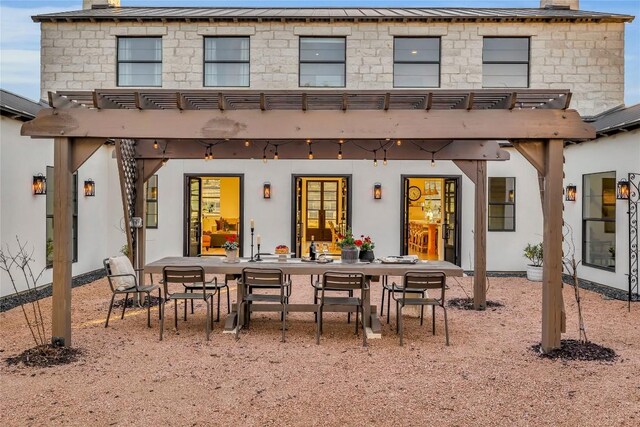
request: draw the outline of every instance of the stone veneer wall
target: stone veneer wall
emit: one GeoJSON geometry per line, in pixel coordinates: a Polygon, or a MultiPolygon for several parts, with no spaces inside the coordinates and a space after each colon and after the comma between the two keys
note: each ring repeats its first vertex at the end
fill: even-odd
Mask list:
{"type": "Polygon", "coordinates": [[[41,91],[44,99],[49,90],[84,90],[116,87],[116,36],[163,36],[163,89],[203,89],[203,35],[251,35],[250,89],[298,89],[298,38],[305,35],[332,36],[347,36],[347,89],[391,89],[393,85],[393,36],[441,36],[441,89],[477,89],[482,87],[482,36],[531,36],[530,87],[537,89],[560,88],[573,90],[572,107],[589,116],[622,103],[624,87],[624,23],[352,23],[319,24],[291,23],[214,23],[88,23],[42,23],[41,91]]]}

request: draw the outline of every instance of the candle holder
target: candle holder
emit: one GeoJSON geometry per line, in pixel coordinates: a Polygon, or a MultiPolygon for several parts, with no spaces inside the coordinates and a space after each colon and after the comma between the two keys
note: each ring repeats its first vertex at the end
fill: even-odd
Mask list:
{"type": "Polygon", "coordinates": [[[263,261],[260,256],[260,243],[258,243],[257,246],[257,252],[256,257],[254,261],[259,262],[259,261],[263,261]]]}
{"type": "MultiPolygon", "coordinates": [[[[257,261],[254,259],[254,227],[251,227],[251,257],[249,261],[249,262],[253,262],[257,261]]],[[[259,253],[259,248],[258,251],[259,253]]]]}

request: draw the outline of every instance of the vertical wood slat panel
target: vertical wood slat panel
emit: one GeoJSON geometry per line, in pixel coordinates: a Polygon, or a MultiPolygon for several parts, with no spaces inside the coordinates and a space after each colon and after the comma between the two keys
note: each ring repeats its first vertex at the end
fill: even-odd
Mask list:
{"type": "Polygon", "coordinates": [[[55,224],[53,230],[53,239],[54,243],[53,260],[52,311],[52,343],[71,347],[71,295],[73,250],[72,241],[73,205],[72,184],[73,177],[72,156],[72,140],[68,138],[54,138],[54,200],[53,204],[55,224]]]}
{"type": "Polygon", "coordinates": [[[474,308],[477,310],[482,310],[486,308],[486,258],[487,214],[487,161],[479,160],[476,162],[475,197],[475,214],[474,237],[474,308]]]}
{"type": "Polygon", "coordinates": [[[541,343],[543,353],[560,347],[562,323],[562,268],[563,188],[563,139],[549,139],[544,145],[545,174],[544,178],[544,201],[543,205],[544,217],[543,244],[543,281],[542,304],[542,338],[541,343]]]}

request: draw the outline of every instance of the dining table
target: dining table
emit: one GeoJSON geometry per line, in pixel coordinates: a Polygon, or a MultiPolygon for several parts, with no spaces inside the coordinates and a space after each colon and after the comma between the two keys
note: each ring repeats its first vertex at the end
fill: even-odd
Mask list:
{"type": "MultiPolygon", "coordinates": [[[[372,262],[342,263],[340,259],[336,259],[329,262],[307,261],[297,258],[289,258],[284,261],[275,256],[271,257],[267,256],[262,257],[261,261],[253,261],[247,258],[239,258],[239,262],[227,262],[226,258],[217,256],[204,256],[200,257],[165,257],[145,265],[145,273],[154,274],[162,274],[164,267],[202,267],[206,274],[241,275],[243,268],[280,269],[285,276],[320,276],[328,271],[363,273],[368,284],[379,282],[379,276],[401,276],[410,271],[442,272],[447,276],[459,277],[463,276],[462,268],[450,262],[435,260],[431,261],[419,260],[411,263],[399,262],[387,262],[377,259],[372,262]]],[[[377,315],[377,307],[371,304],[370,290],[362,294],[364,309],[363,321],[368,338],[380,338],[382,327],[377,315]]],[[[237,304],[234,304],[231,313],[227,316],[223,333],[235,333],[236,329],[246,323],[246,319],[240,322],[237,311],[237,304]]],[[[287,305],[287,312],[308,312],[317,313],[319,304],[310,303],[296,303],[287,305]]],[[[323,311],[342,312],[347,312],[351,308],[347,306],[324,307],[323,311]]],[[[244,294],[244,286],[236,286],[236,301],[242,301],[244,294]]],[[[262,311],[270,309],[268,303],[255,309],[262,311]]],[[[275,311],[279,311],[278,307],[270,306],[275,311]]],[[[294,286],[291,292],[296,292],[294,286]]]]}

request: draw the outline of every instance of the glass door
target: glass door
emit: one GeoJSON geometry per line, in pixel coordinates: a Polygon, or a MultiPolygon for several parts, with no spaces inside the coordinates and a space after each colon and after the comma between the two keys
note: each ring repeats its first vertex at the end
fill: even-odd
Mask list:
{"type": "Polygon", "coordinates": [[[188,188],[189,188],[188,211],[188,245],[187,256],[197,256],[201,254],[201,201],[201,197],[202,179],[194,177],[189,177],[188,188]]]}
{"type": "Polygon", "coordinates": [[[305,234],[309,240],[314,239],[317,241],[331,241],[332,237],[331,228],[337,226],[338,210],[338,181],[321,181],[307,180],[306,203],[306,227],[305,234]]]}
{"type": "Polygon", "coordinates": [[[459,265],[458,246],[457,195],[457,179],[444,179],[444,215],[443,228],[444,250],[444,260],[459,265]]]}
{"type": "Polygon", "coordinates": [[[409,253],[409,210],[410,203],[409,194],[409,189],[410,183],[409,178],[405,178],[403,184],[403,212],[402,219],[403,223],[402,230],[402,249],[401,253],[405,255],[409,253]]]}

